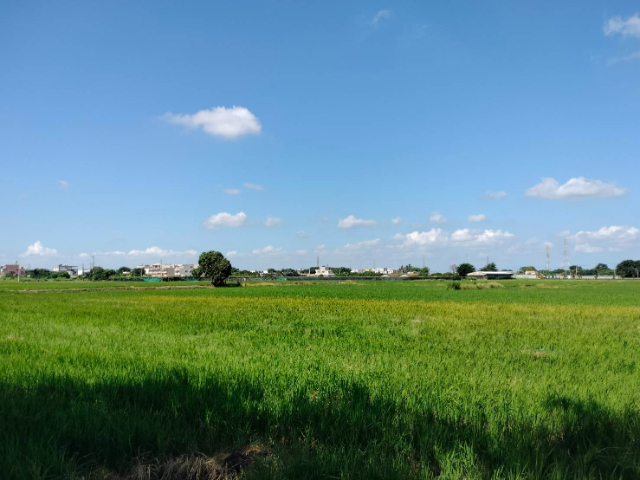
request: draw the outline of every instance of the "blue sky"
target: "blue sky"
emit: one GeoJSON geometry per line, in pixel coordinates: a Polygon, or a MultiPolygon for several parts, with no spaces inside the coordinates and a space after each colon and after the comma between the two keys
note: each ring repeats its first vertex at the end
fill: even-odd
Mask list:
{"type": "Polygon", "coordinates": [[[147,262],[191,262],[201,251],[215,249],[229,254],[233,264],[242,268],[305,267],[316,263],[363,268],[425,263],[435,271],[468,260],[480,268],[487,256],[503,268],[545,264],[545,244],[550,244],[552,267],[562,265],[562,240],[567,239],[571,263],[589,266],[640,257],[640,199],[635,187],[640,157],[640,5],[631,1],[505,2],[180,2],[24,2],[5,2],[0,8],[0,167],[2,178],[0,261],[50,268],[56,263],[89,264],[87,255],[96,254],[96,263],[110,268],[147,262]]]}

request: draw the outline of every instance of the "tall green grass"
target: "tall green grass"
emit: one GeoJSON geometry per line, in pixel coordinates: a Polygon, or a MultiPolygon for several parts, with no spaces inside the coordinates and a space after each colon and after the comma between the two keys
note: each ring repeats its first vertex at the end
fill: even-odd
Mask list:
{"type": "Polygon", "coordinates": [[[270,454],[243,475],[249,478],[537,478],[541,479],[588,478],[632,479],[640,477],[640,370],[640,282],[549,283],[503,282],[504,288],[447,291],[447,282],[363,283],[356,284],[273,286],[196,290],[144,290],[29,293],[0,289],[0,478],[98,478],[98,472],[127,473],[139,458],[169,459],[196,452],[209,456],[259,443],[270,454]]]}

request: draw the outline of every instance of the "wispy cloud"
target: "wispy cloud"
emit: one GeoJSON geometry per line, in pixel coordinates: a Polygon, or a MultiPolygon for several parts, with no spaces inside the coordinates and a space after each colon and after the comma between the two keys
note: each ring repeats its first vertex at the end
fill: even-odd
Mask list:
{"type": "Polygon", "coordinates": [[[624,196],[628,190],[610,183],[606,183],[599,180],[588,180],[583,177],[572,178],[562,185],[553,178],[543,178],[541,182],[525,192],[525,195],[529,197],[554,200],[575,200],[595,198],[603,198],[624,196]]]}
{"type": "Polygon", "coordinates": [[[229,139],[234,139],[248,135],[257,135],[261,133],[262,127],[257,117],[246,108],[238,106],[227,108],[223,106],[219,106],[208,110],[202,110],[192,114],[176,114],[169,112],[164,114],[161,118],[170,123],[185,126],[189,128],[201,128],[206,133],[213,136],[229,139]]]}
{"type": "Polygon", "coordinates": [[[430,217],[430,222],[433,223],[438,224],[442,224],[447,222],[447,220],[444,216],[437,212],[433,212],[430,217]]]}
{"type": "Polygon", "coordinates": [[[251,252],[255,255],[266,255],[271,256],[276,255],[280,255],[284,253],[282,248],[277,248],[270,245],[267,246],[261,249],[255,249],[251,252]]]}
{"type": "Polygon", "coordinates": [[[239,189],[225,189],[224,192],[229,195],[237,195],[241,193],[239,189]]]}
{"type": "Polygon", "coordinates": [[[631,53],[631,54],[618,57],[615,57],[608,60],[609,63],[612,64],[622,63],[636,60],[640,60],[640,51],[635,51],[637,52],[631,53]]]}
{"type": "Polygon", "coordinates": [[[57,255],[57,250],[52,248],[44,247],[40,241],[37,241],[33,244],[28,246],[26,251],[20,257],[37,256],[52,256],[57,255]]]}
{"type": "Polygon", "coordinates": [[[487,220],[485,219],[487,219],[485,214],[478,214],[474,215],[469,215],[468,217],[468,221],[473,222],[482,222],[487,220]]]}
{"type": "Polygon", "coordinates": [[[282,224],[282,220],[281,218],[268,216],[266,220],[264,221],[264,225],[267,227],[271,227],[276,226],[282,224]]]}
{"type": "Polygon", "coordinates": [[[394,225],[399,225],[401,222],[401,217],[396,217],[392,219],[391,222],[394,225]]]}
{"type": "Polygon", "coordinates": [[[386,9],[382,9],[384,10],[379,10],[373,18],[371,22],[371,25],[376,28],[379,27],[382,21],[389,18],[390,16],[390,11],[386,9]]]}
{"type": "Polygon", "coordinates": [[[608,19],[603,26],[604,34],[608,36],[618,34],[624,36],[640,37],[640,17],[638,13],[625,19],[620,16],[615,16],[608,19]]]}
{"type": "Polygon", "coordinates": [[[59,188],[64,190],[68,189],[70,185],[69,182],[63,180],[59,180],[58,182],[59,188]]]}
{"type": "Polygon", "coordinates": [[[361,226],[374,226],[378,223],[374,220],[358,219],[354,215],[350,215],[342,219],[339,219],[338,224],[338,228],[349,228],[361,226]]]}
{"type": "Polygon", "coordinates": [[[236,214],[231,214],[226,212],[222,212],[213,215],[206,219],[204,223],[205,227],[211,229],[226,227],[239,227],[244,225],[247,220],[247,216],[244,212],[240,212],[236,214]]]}
{"type": "MultiPolygon", "coordinates": [[[[183,251],[166,250],[156,246],[152,246],[147,248],[143,250],[139,250],[135,249],[128,252],[127,255],[132,256],[183,256],[187,255],[191,256],[197,254],[196,250],[191,249],[183,251]]],[[[119,255],[123,255],[124,252],[117,252],[106,252],[106,254],[119,255]]]]}
{"type": "Polygon", "coordinates": [[[248,182],[243,183],[243,185],[245,188],[259,191],[263,191],[265,190],[263,186],[261,185],[248,182]]]}
{"type": "Polygon", "coordinates": [[[503,199],[506,198],[507,194],[505,191],[488,191],[483,195],[482,199],[484,200],[493,201],[498,201],[503,199]]]}

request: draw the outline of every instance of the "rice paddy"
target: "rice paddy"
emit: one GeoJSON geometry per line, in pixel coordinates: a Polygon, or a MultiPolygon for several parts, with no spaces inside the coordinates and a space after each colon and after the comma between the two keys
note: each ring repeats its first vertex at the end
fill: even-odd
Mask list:
{"type": "Polygon", "coordinates": [[[287,282],[235,288],[167,289],[113,289],[109,284],[80,290],[72,281],[45,288],[0,282],[0,478],[12,479],[212,478],[238,475],[244,479],[322,478],[363,479],[389,478],[490,479],[640,479],[640,281],[514,281],[479,283],[455,291],[444,281],[301,284],[287,282]],[[226,461],[235,454],[238,466],[226,461]]]}

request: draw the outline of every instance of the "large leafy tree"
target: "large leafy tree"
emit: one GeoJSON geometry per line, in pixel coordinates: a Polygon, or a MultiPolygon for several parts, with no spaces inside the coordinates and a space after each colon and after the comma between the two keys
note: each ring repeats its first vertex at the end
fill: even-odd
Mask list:
{"type": "Polygon", "coordinates": [[[465,277],[469,274],[473,272],[475,272],[475,267],[472,265],[468,263],[461,263],[457,268],[457,274],[460,276],[465,277]]]}
{"type": "Polygon", "coordinates": [[[624,277],[631,278],[640,276],[640,261],[626,260],[619,263],[616,268],[616,272],[618,276],[624,277]]]}
{"type": "Polygon", "coordinates": [[[481,269],[481,271],[493,272],[497,272],[498,270],[496,265],[494,262],[490,262],[481,269]]]}
{"type": "Polygon", "coordinates": [[[232,269],[231,263],[218,251],[208,251],[201,254],[198,261],[199,265],[197,272],[206,278],[209,278],[214,286],[219,286],[223,285],[226,279],[231,275],[232,269]]]}

